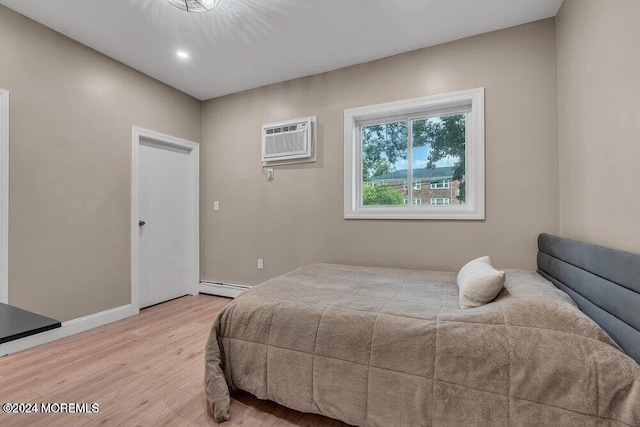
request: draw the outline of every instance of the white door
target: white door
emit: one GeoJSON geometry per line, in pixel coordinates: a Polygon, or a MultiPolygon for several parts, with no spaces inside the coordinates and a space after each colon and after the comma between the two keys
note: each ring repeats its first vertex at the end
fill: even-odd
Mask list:
{"type": "Polygon", "coordinates": [[[9,172],[9,92],[0,89],[0,302],[4,303],[8,303],[8,205],[9,202],[8,198],[9,184],[8,185],[9,172]]]}
{"type": "Polygon", "coordinates": [[[189,151],[176,147],[160,144],[141,138],[139,149],[139,208],[139,301],[142,308],[188,294],[190,273],[189,256],[189,151]]]}

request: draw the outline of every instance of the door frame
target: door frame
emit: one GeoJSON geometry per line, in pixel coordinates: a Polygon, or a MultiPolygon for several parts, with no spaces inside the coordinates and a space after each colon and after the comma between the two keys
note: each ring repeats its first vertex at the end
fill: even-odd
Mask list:
{"type": "Polygon", "coordinates": [[[8,303],[8,230],[9,200],[9,92],[0,89],[0,130],[0,170],[0,302],[4,303],[8,303]]]}
{"type": "Polygon", "coordinates": [[[191,295],[198,295],[200,269],[199,264],[199,144],[194,142],[153,131],[138,127],[132,126],[132,168],[131,193],[131,303],[136,312],[140,311],[139,250],[139,149],[142,139],[151,141],[157,144],[184,149],[189,153],[189,178],[188,201],[189,205],[188,222],[188,243],[189,247],[188,260],[191,267],[189,271],[188,290],[191,295]]]}

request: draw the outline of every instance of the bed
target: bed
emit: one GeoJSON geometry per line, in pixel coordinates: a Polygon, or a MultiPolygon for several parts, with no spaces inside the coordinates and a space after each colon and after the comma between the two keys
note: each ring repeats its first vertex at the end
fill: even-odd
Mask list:
{"type": "Polygon", "coordinates": [[[215,319],[206,348],[205,387],[210,408],[217,422],[229,419],[229,390],[240,389],[300,411],[322,414],[354,425],[386,426],[513,425],[640,426],[640,341],[637,334],[640,256],[634,255],[543,234],[539,238],[538,272],[507,270],[505,285],[496,300],[479,308],[460,310],[455,273],[324,264],[308,265],[257,286],[231,302],[215,319]]]}

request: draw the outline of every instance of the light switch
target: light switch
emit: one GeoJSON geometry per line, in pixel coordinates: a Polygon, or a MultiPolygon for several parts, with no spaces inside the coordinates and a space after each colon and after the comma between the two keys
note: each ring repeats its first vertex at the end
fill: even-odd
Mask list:
{"type": "Polygon", "coordinates": [[[214,211],[219,211],[220,209],[219,201],[214,201],[214,211]]]}

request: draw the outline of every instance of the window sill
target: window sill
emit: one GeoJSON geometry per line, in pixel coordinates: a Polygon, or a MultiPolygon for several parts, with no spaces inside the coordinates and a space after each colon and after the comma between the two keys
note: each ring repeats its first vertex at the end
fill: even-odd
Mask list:
{"type": "Polygon", "coordinates": [[[449,206],[436,208],[420,207],[408,208],[403,206],[395,207],[386,207],[382,208],[376,207],[362,207],[345,211],[344,216],[345,219],[366,219],[379,220],[392,219],[429,220],[485,220],[484,212],[461,206],[452,208],[450,204],[449,206]]]}

